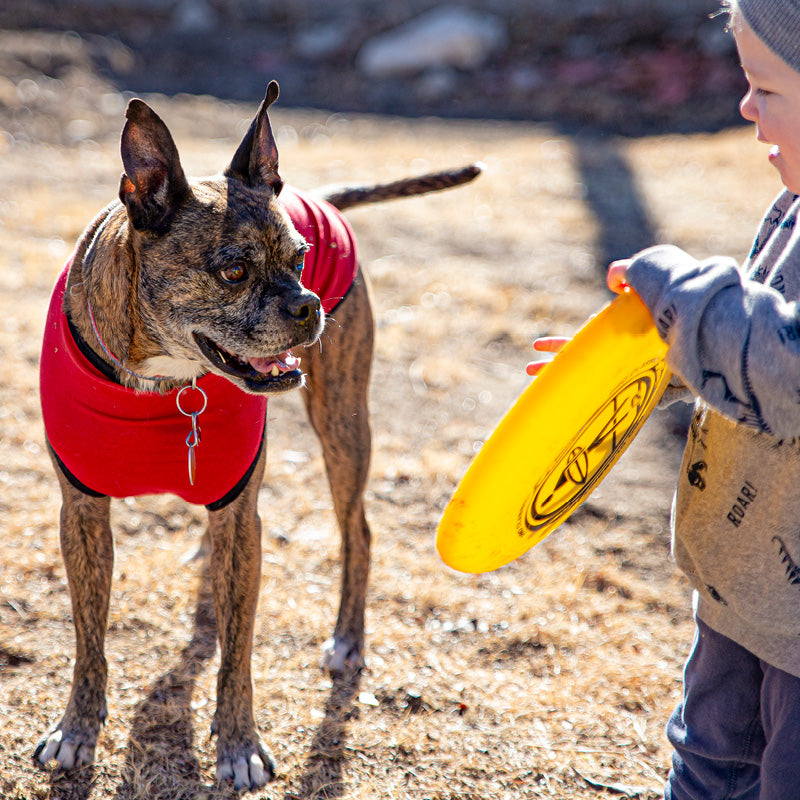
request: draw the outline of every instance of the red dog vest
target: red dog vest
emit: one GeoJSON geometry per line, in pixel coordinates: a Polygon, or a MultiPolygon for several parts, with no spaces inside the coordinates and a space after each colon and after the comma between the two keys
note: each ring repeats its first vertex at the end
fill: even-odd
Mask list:
{"type": "MultiPolygon", "coordinates": [[[[120,497],[161,493],[175,493],[188,502],[219,508],[233,500],[246,485],[264,442],[267,397],[244,392],[224,378],[210,373],[196,380],[208,398],[206,407],[198,418],[202,438],[195,450],[196,468],[193,486],[189,479],[187,438],[192,430],[191,418],[181,413],[175,400],[180,388],[163,395],[153,392],[138,393],[117,383],[92,364],[73,335],[62,307],[69,262],[56,282],[47,317],[40,366],[40,395],[47,439],[67,477],[78,488],[90,494],[120,497]]],[[[347,221],[334,207],[285,187],[280,197],[297,229],[311,246],[305,260],[301,282],[319,296],[328,314],[351,287],[357,268],[357,253],[354,235],[347,221]]],[[[188,387],[181,396],[181,406],[188,412],[199,410],[201,395],[188,387]]]]}
{"type": "Polygon", "coordinates": [[[334,207],[323,200],[313,199],[290,186],[284,186],[279,198],[289,214],[295,227],[311,247],[305,258],[301,281],[304,286],[318,295],[327,314],[343,299],[352,285],[358,267],[356,241],[354,233],[345,217],[334,207]]]}

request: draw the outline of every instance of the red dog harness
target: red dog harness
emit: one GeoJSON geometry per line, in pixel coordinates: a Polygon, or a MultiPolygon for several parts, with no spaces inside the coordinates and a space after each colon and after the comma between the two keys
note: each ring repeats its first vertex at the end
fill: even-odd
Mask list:
{"type": "MultiPolygon", "coordinates": [[[[71,326],[62,308],[70,260],[58,279],[51,300],[46,323],[40,367],[40,395],[47,439],[64,473],[76,488],[90,495],[120,497],[173,492],[189,502],[219,509],[236,498],[248,481],[261,451],[265,434],[267,397],[242,391],[225,378],[209,373],[196,381],[202,393],[187,386],[162,395],[156,392],[136,392],[118,383],[71,326]],[[192,485],[187,468],[193,413],[201,410],[204,392],[207,400],[199,420],[202,437],[196,448],[196,471],[192,485]]],[[[334,207],[285,187],[279,197],[299,232],[311,246],[304,263],[301,283],[318,295],[327,314],[331,311],[350,289],[357,270],[357,253],[354,235],[347,221],[334,207]]]]}

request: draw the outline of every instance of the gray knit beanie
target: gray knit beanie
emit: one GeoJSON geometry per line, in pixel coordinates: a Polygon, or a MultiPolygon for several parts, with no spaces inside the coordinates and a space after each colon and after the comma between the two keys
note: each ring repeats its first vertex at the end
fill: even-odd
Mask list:
{"type": "Polygon", "coordinates": [[[775,53],[793,69],[800,72],[800,0],[734,0],[729,4],[734,8],[738,8],[749,25],[760,39],[775,53]]]}

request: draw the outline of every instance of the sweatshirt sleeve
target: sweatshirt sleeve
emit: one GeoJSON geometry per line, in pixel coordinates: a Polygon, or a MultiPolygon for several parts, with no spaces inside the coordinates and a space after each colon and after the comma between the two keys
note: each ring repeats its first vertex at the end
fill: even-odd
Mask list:
{"type": "Polygon", "coordinates": [[[699,262],[675,246],[658,246],[639,253],[628,267],[626,279],[650,309],[660,334],[669,346],[667,362],[693,392],[713,407],[734,420],[781,438],[800,437],[800,313],[796,302],[789,302],[776,290],[746,278],[732,259],[719,257],[699,262]]]}

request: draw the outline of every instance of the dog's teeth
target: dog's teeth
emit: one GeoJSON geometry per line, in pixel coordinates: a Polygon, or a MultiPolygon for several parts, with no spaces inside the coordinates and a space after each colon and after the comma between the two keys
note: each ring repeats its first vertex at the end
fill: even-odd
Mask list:
{"type": "Polygon", "coordinates": [[[274,377],[276,377],[280,375],[280,370],[278,366],[274,365],[271,370],[270,374],[274,377]]]}

